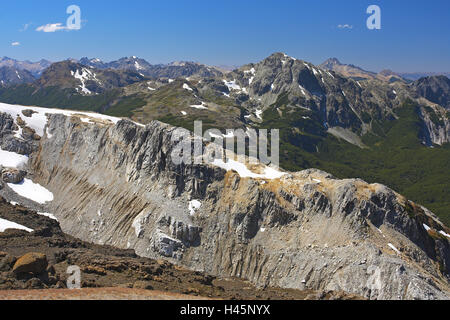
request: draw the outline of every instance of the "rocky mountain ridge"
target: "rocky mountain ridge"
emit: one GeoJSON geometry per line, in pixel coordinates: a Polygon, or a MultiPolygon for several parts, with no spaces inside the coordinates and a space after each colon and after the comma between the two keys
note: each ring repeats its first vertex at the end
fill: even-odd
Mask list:
{"type": "MultiPolygon", "coordinates": [[[[115,124],[92,118],[87,122],[74,115],[49,114],[44,135],[30,144],[36,145],[30,159],[29,177],[52,192],[55,199],[44,206],[57,217],[64,231],[87,241],[123,248],[133,248],[140,256],[165,259],[188,268],[222,276],[236,276],[248,279],[259,286],[278,286],[288,288],[345,291],[373,299],[448,299],[449,243],[445,235],[450,231],[431,212],[383,186],[353,179],[339,180],[324,172],[313,169],[295,173],[287,172],[279,178],[244,178],[236,171],[227,171],[216,165],[175,165],[171,158],[176,140],[189,132],[155,121],[144,127],[128,121],[119,121],[115,124]]],[[[216,146],[204,142],[205,151],[210,154],[216,146]]],[[[264,169],[257,166],[250,169],[257,172],[264,169]]],[[[12,139],[6,132],[2,140],[12,139]]]]}

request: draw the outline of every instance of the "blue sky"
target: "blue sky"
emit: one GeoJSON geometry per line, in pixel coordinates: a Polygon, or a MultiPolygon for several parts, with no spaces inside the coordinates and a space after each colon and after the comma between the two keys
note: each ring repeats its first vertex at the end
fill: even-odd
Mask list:
{"type": "Polygon", "coordinates": [[[393,0],[384,1],[370,0],[273,0],[229,0],[225,1],[209,0],[129,0],[125,1],[113,0],[40,0],[15,0],[2,3],[0,14],[0,56],[7,56],[22,60],[37,60],[44,58],[54,61],[70,58],[97,57],[107,61],[133,55],[141,57],[152,63],[165,63],[178,60],[196,61],[214,65],[239,65],[251,62],[256,62],[277,51],[318,64],[330,57],[337,57],[344,63],[350,63],[375,71],[390,69],[400,72],[416,72],[425,71],[450,72],[450,0],[419,1],[393,0]],[[81,8],[82,28],[76,31],[38,32],[37,27],[57,23],[65,24],[67,19],[66,8],[73,3],[81,8]],[[382,30],[368,30],[366,26],[366,9],[371,3],[381,7],[382,21],[382,30]],[[352,28],[338,28],[347,24],[352,28]]]}

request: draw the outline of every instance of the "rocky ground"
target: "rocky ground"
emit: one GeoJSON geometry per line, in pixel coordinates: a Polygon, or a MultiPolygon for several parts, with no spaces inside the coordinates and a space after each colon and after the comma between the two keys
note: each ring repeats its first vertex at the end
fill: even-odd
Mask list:
{"type": "Polygon", "coordinates": [[[138,257],[133,250],[122,250],[107,246],[94,245],[77,239],[62,232],[57,221],[41,215],[20,206],[15,206],[0,198],[0,218],[23,225],[34,230],[30,233],[26,231],[8,229],[0,234],[0,299],[184,299],[188,298],[253,299],[355,299],[359,297],[335,292],[322,292],[273,288],[258,288],[241,279],[221,279],[198,272],[190,271],[167,262],[138,257]],[[66,272],[69,265],[76,265],[80,267],[82,276],[81,281],[82,290],[74,292],[65,289],[68,276],[66,272]]]}

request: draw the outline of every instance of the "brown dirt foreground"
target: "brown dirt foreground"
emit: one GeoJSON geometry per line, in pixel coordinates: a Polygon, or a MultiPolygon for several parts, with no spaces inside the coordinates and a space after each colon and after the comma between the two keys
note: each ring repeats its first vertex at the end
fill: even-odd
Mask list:
{"type": "Polygon", "coordinates": [[[81,289],[75,289],[71,290],[67,289],[55,289],[33,290],[4,290],[0,291],[0,300],[84,300],[208,300],[205,298],[167,292],[125,288],[85,288],[81,289]]]}

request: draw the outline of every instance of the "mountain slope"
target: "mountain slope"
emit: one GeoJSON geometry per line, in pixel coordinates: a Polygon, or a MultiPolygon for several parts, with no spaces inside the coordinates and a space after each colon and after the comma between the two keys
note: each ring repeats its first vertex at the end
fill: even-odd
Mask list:
{"type": "Polygon", "coordinates": [[[40,88],[51,87],[59,87],[63,89],[69,88],[74,89],[80,94],[87,95],[102,93],[110,89],[126,86],[133,83],[145,80],[146,78],[138,73],[126,70],[102,70],[91,68],[69,61],[65,61],[53,64],[52,64],[34,84],[40,88]]]}
{"type": "Polygon", "coordinates": [[[1,66],[0,69],[0,87],[5,87],[9,85],[29,83],[30,83],[36,80],[35,79],[33,75],[29,72],[25,70],[19,69],[13,68],[15,67],[5,66],[1,66]]]}

